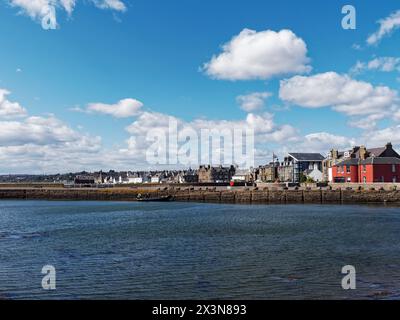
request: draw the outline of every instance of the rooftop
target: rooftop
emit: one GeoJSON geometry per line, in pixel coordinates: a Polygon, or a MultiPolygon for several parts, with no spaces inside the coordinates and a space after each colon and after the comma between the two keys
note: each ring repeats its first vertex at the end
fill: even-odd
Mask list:
{"type": "Polygon", "coordinates": [[[379,148],[375,148],[367,149],[367,150],[370,154],[372,156],[379,157],[386,149],[386,147],[381,147],[379,148]]]}
{"type": "Polygon", "coordinates": [[[400,160],[399,158],[391,157],[371,157],[364,160],[360,163],[365,164],[400,164],[400,160]]]}
{"type": "Polygon", "coordinates": [[[290,157],[291,155],[295,160],[302,161],[322,161],[326,158],[319,153],[289,153],[290,157]]]}
{"type": "Polygon", "coordinates": [[[355,158],[350,159],[346,160],[345,160],[335,165],[336,167],[340,167],[346,165],[358,165],[359,163],[359,159],[355,158]]]}
{"type": "Polygon", "coordinates": [[[373,164],[400,164],[400,160],[399,158],[391,157],[370,157],[365,160],[360,161],[360,160],[355,158],[346,160],[339,163],[334,166],[339,167],[347,165],[355,165],[362,164],[360,165],[373,164]]]}

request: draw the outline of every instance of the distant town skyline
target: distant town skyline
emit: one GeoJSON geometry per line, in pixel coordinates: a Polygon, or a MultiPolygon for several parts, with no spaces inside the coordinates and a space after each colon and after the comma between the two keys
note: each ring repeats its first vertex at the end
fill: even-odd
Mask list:
{"type": "Polygon", "coordinates": [[[369,148],[382,146],[391,141],[395,149],[400,150],[400,102],[398,90],[400,82],[400,6],[397,0],[385,0],[378,4],[359,0],[327,2],[312,0],[303,3],[286,0],[279,2],[255,0],[247,1],[156,1],[140,0],[46,1],[5,0],[0,2],[0,32],[3,48],[0,52],[0,174],[48,173],[108,170],[145,170],[186,168],[191,165],[157,166],[146,162],[146,154],[152,143],[145,139],[150,131],[168,131],[168,120],[175,119],[181,131],[186,128],[227,130],[250,129],[254,131],[255,165],[268,164],[276,153],[281,160],[289,152],[315,152],[325,155],[333,148],[345,150],[357,145],[365,145],[369,148]],[[349,4],[355,7],[357,20],[355,30],[343,30],[342,25],[342,7],[349,4]],[[56,29],[43,30],[42,21],[53,6],[56,29]]]}

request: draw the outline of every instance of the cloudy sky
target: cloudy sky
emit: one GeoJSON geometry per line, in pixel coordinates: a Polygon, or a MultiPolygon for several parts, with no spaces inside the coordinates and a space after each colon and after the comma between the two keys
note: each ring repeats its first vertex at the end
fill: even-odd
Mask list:
{"type": "Polygon", "coordinates": [[[343,1],[330,1],[200,0],[0,0],[0,173],[47,173],[83,170],[115,169],[130,170],[151,168],[144,157],[150,143],[145,139],[148,132],[155,129],[165,130],[171,116],[179,123],[180,128],[252,128],[255,132],[257,165],[270,162],[273,151],[281,157],[287,152],[315,151],[325,154],[332,148],[346,148],[361,144],[371,147],[381,146],[390,141],[400,149],[400,105],[398,88],[400,84],[400,5],[397,0],[369,1],[351,1],[357,11],[357,30],[344,30],[341,26],[343,1]],[[50,15],[57,29],[44,30],[42,20],[50,15]]]}

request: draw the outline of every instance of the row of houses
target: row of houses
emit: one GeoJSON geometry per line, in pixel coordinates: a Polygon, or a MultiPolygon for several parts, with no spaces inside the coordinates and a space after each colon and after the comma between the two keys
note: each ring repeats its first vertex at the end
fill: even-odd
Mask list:
{"type": "Polygon", "coordinates": [[[317,153],[288,153],[282,162],[276,161],[274,156],[273,162],[265,166],[258,167],[256,175],[257,181],[268,182],[290,182],[297,183],[309,181],[319,182],[342,183],[393,183],[400,182],[400,156],[393,148],[392,143],[388,143],[383,147],[367,149],[365,146],[356,146],[349,150],[341,151],[332,148],[327,157],[317,153]]]}
{"type": "Polygon", "coordinates": [[[188,169],[190,170],[181,170],[145,172],[119,172],[111,171],[106,173],[101,171],[90,174],[85,172],[75,175],[74,184],[87,185],[101,184],[105,185],[122,184],[195,184],[199,183],[204,184],[210,184],[229,183],[234,178],[242,179],[240,175],[235,178],[235,174],[237,171],[237,167],[233,166],[226,167],[222,166],[201,165],[198,170],[188,169]]]}
{"type": "Polygon", "coordinates": [[[124,172],[117,172],[112,170],[108,172],[99,171],[101,172],[87,173],[85,172],[77,174],[74,179],[74,184],[85,185],[103,185],[126,184],[157,184],[180,183],[198,183],[198,175],[196,170],[189,169],[189,170],[154,171],[124,172]]]}
{"type": "Polygon", "coordinates": [[[308,179],[314,181],[323,181],[324,178],[322,170],[325,157],[318,153],[288,153],[282,162],[275,160],[267,165],[259,167],[255,175],[257,177],[257,181],[264,182],[288,182],[297,183],[304,182],[308,179]]]}
{"type": "Polygon", "coordinates": [[[274,155],[272,162],[267,165],[240,171],[235,165],[226,167],[220,166],[202,165],[196,170],[141,172],[116,172],[112,171],[105,173],[101,171],[90,175],[78,175],[75,179],[75,184],[178,184],[215,184],[237,182],[248,184],[260,182],[288,182],[292,183],[313,182],[348,183],[387,183],[400,182],[400,156],[393,148],[392,143],[387,143],[384,147],[368,149],[364,146],[356,146],[349,150],[341,151],[332,149],[326,158],[319,153],[288,153],[281,162],[274,155]]]}
{"type": "Polygon", "coordinates": [[[363,146],[359,147],[355,147],[351,150],[340,152],[336,150],[331,151],[325,164],[328,181],[336,183],[395,183],[400,182],[400,156],[393,148],[392,144],[388,143],[385,147],[368,149],[363,146]]]}

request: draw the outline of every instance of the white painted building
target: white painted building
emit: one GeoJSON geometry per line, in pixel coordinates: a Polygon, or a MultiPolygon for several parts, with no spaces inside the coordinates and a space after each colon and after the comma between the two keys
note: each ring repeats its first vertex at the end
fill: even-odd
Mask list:
{"type": "Polygon", "coordinates": [[[237,174],[232,177],[232,181],[241,182],[245,182],[246,180],[246,175],[244,174],[237,174]]]}
{"type": "Polygon", "coordinates": [[[332,168],[328,168],[328,180],[330,183],[333,182],[333,170],[332,168]]]}
{"type": "Polygon", "coordinates": [[[318,168],[314,168],[306,171],[306,176],[312,179],[316,182],[320,182],[323,181],[323,175],[322,170],[321,172],[318,168]]]}
{"type": "Polygon", "coordinates": [[[236,175],[232,176],[231,181],[240,182],[246,182],[246,179],[249,174],[249,171],[247,170],[236,170],[235,174],[236,175]]]}
{"type": "Polygon", "coordinates": [[[141,177],[129,177],[128,179],[128,183],[131,184],[140,184],[144,183],[144,179],[141,177]]]}
{"type": "Polygon", "coordinates": [[[152,177],[151,178],[151,183],[158,184],[162,181],[161,180],[160,176],[154,176],[152,177]]]}

